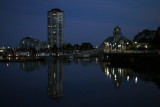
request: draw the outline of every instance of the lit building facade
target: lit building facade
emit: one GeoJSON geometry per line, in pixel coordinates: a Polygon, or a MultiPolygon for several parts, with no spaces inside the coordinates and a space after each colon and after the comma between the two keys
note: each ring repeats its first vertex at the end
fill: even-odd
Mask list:
{"type": "Polygon", "coordinates": [[[114,29],[113,34],[113,36],[108,37],[104,42],[103,40],[102,47],[105,47],[110,50],[125,50],[129,45],[130,47],[131,41],[124,36],[122,35],[121,28],[118,26],[117,25],[114,29]]]}
{"type": "Polygon", "coordinates": [[[59,48],[63,47],[64,41],[64,27],[65,21],[64,16],[64,12],[59,9],[55,8],[49,11],[48,12],[48,42],[50,46],[51,47],[55,46],[55,45],[59,48]]]}

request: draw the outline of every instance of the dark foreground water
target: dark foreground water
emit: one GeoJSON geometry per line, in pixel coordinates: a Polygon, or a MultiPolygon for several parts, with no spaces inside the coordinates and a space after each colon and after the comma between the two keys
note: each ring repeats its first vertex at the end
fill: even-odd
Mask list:
{"type": "Polygon", "coordinates": [[[51,60],[41,62],[39,61],[29,62],[13,63],[0,63],[0,107],[160,107],[160,73],[152,71],[152,69],[147,70],[143,69],[135,69],[124,67],[119,67],[109,66],[107,62],[99,62],[98,59],[85,59],[73,60],[53,59],[49,59],[51,60]]]}

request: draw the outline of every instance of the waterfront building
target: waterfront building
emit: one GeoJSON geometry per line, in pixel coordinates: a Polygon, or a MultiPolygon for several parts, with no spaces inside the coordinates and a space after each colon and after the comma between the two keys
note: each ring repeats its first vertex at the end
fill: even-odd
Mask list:
{"type": "Polygon", "coordinates": [[[0,56],[12,56],[14,52],[14,48],[12,48],[7,44],[1,47],[0,48],[0,56]]]}
{"type": "Polygon", "coordinates": [[[131,41],[124,36],[122,35],[121,28],[118,26],[117,25],[114,29],[113,34],[113,36],[108,37],[106,40],[105,39],[101,45],[102,47],[106,47],[106,49],[113,50],[125,50],[131,43],[131,41]]]}
{"type": "Polygon", "coordinates": [[[55,46],[55,45],[59,48],[63,47],[64,41],[64,23],[65,25],[64,12],[62,10],[55,8],[49,11],[48,12],[48,42],[51,48],[55,46]]]}
{"type": "Polygon", "coordinates": [[[0,56],[5,56],[6,52],[7,48],[6,50],[6,47],[0,47],[0,56]]]}
{"type": "Polygon", "coordinates": [[[26,50],[31,49],[41,50],[50,48],[48,44],[48,42],[41,42],[41,41],[30,36],[26,36],[28,37],[23,38],[19,43],[17,47],[18,49],[22,49],[26,50]]]}
{"type": "Polygon", "coordinates": [[[23,38],[19,43],[17,47],[19,49],[25,49],[36,48],[36,46],[41,42],[39,40],[34,38],[30,36],[26,36],[28,37],[23,38]]]}

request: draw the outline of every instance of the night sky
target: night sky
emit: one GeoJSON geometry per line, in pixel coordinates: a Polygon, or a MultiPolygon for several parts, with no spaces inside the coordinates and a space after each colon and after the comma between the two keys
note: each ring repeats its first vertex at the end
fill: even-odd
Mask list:
{"type": "Polygon", "coordinates": [[[21,39],[27,36],[31,36],[42,41],[47,41],[47,12],[54,8],[59,8],[65,12],[65,41],[73,44],[78,43],[87,42],[91,42],[94,46],[99,45],[108,37],[112,35],[114,27],[119,26],[121,27],[123,35],[132,40],[135,35],[145,29],[156,30],[160,24],[160,0],[0,0],[0,46],[4,45],[7,43],[10,45],[15,47],[21,39]]]}

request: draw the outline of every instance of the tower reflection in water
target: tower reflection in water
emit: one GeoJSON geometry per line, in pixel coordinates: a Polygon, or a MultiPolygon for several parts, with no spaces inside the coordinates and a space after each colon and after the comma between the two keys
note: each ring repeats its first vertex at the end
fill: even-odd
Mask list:
{"type": "Polygon", "coordinates": [[[61,99],[64,95],[64,65],[63,60],[59,59],[57,60],[55,60],[49,61],[48,66],[48,91],[47,89],[48,96],[52,97],[53,99],[57,100],[61,99]]]}

